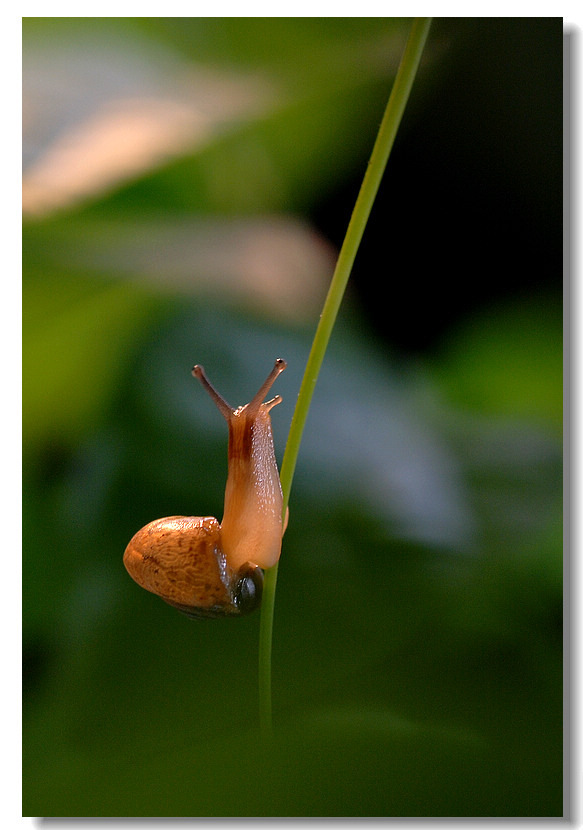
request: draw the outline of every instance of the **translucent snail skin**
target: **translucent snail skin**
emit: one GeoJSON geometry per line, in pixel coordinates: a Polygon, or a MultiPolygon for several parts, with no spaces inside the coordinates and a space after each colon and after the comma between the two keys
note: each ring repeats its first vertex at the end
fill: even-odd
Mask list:
{"type": "Polygon", "coordinates": [[[233,409],[209,382],[202,366],[196,365],[191,372],[200,380],[227,422],[229,431],[228,454],[228,473],[222,523],[213,517],[194,517],[174,516],[155,520],[144,527],[133,536],[124,553],[124,564],[131,577],[140,585],[193,618],[209,618],[250,613],[261,604],[263,569],[271,567],[280,559],[282,536],[288,521],[282,523],[282,492],[273,443],[270,410],[282,400],[279,395],[264,403],[264,399],[278,376],[287,367],[284,359],[278,359],[269,375],[250,403],[233,409]]]}

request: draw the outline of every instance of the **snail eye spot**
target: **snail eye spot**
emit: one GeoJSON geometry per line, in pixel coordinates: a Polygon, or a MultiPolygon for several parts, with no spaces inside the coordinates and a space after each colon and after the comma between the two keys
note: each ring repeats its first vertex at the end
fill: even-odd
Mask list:
{"type": "Polygon", "coordinates": [[[238,573],[232,600],[241,614],[247,614],[258,608],[261,602],[263,583],[263,572],[259,567],[250,563],[245,563],[238,573]]]}

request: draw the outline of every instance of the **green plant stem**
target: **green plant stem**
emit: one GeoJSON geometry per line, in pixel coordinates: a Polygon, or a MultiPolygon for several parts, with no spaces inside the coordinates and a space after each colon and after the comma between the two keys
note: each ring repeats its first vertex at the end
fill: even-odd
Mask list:
{"type": "MultiPolygon", "coordinates": [[[[317,379],[351,271],[402,117],[417,71],[431,24],[431,18],[416,18],[413,23],[370,159],[340,252],[308,359],[290,428],[280,474],[283,494],[283,511],[286,511],[303,431],[317,379]]],[[[278,565],[265,571],[259,638],[259,699],[261,732],[266,736],[271,735],[272,728],[271,667],[272,637],[278,565]]]]}

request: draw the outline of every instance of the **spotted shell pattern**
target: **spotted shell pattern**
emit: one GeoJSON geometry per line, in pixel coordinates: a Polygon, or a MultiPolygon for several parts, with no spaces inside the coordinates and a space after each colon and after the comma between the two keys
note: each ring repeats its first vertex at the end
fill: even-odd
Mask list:
{"type": "Polygon", "coordinates": [[[147,590],[158,595],[168,603],[182,610],[195,608],[201,612],[190,616],[220,616],[239,613],[233,601],[232,591],[228,587],[233,581],[220,547],[220,524],[214,517],[190,517],[174,516],[153,521],[136,533],[128,545],[124,555],[125,567],[134,580],[147,590]]]}

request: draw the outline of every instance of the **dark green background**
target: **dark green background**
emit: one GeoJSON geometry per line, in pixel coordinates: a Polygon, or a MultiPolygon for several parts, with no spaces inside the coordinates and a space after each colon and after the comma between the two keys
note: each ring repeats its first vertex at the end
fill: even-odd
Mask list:
{"type": "Polygon", "coordinates": [[[120,561],[128,539],[145,522],[169,514],[221,515],[226,468],[226,427],[189,372],[200,361],[229,402],[245,403],[280,355],[290,364],[276,384],[285,401],[272,415],[279,461],[319,312],[313,302],[295,319],[227,291],[210,297],[196,282],[180,290],[164,284],[178,254],[171,244],[161,250],[156,280],[140,281],[139,266],[115,256],[120,249],[138,252],[163,228],[227,227],[230,219],[294,215],[338,247],[345,230],[410,23],[389,19],[25,18],[25,168],[50,140],[26,127],[27,71],[59,59],[66,69],[52,94],[73,123],[85,115],[78,99],[92,61],[114,53],[122,64],[137,40],[155,72],[162,46],[183,71],[205,68],[267,80],[276,92],[273,106],[193,149],[73,206],[24,221],[24,726],[23,814],[54,816],[558,816],[562,815],[562,376],[561,163],[562,25],[559,19],[437,20],[322,371],[300,454],[280,567],[274,637],[275,743],[263,747],[257,732],[257,647],[259,614],[239,620],[193,622],[133,584],[120,561]]]}

